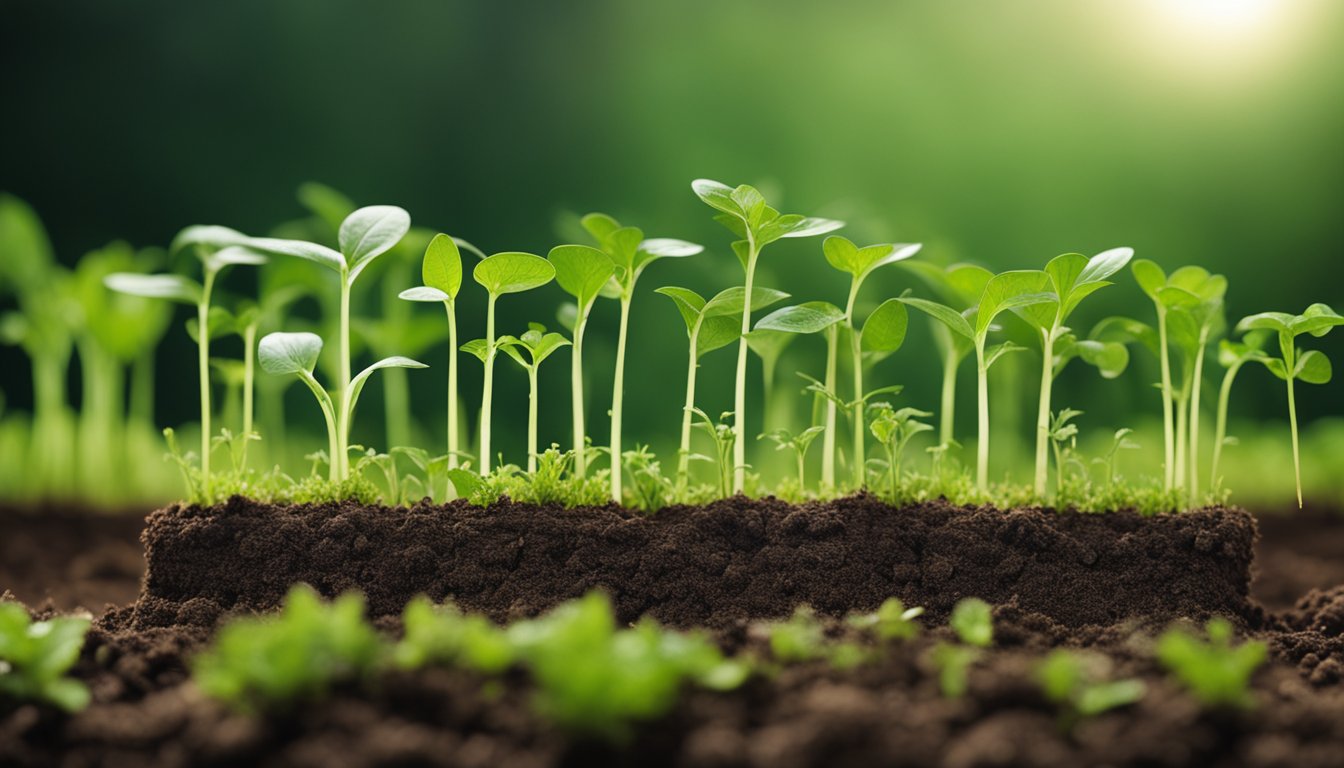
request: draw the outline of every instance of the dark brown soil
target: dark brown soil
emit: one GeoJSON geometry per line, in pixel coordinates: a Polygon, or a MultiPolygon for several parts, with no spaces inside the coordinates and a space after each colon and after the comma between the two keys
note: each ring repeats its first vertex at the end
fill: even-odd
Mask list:
{"type": "MultiPolygon", "coordinates": [[[[382,575],[362,543],[347,537],[345,526],[399,529],[404,543],[419,535],[431,558],[473,551],[479,555],[462,565],[439,565],[443,573],[499,573],[504,562],[528,575],[495,583],[443,580],[439,588],[500,618],[539,610],[572,594],[525,594],[571,583],[590,561],[598,576],[572,589],[607,583],[627,619],[642,606],[633,596],[662,583],[664,590],[648,607],[666,620],[695,624],[704,613],[677,591],[734,575],[733,566],[778,562],[788,541],[826,542],[797,573],[739,582],[746,598],[724,591],[701,593],[714,600],[725,594],[735,618],[716,623],[725,646],[755,648],[761,640],[745,630],[752,615],[783,615],[802,594],[830,613],[842,612],[841,585],[873,592],[890,582],[937,598],[940,590],[965,589],[971,573],[991,573],[1014,546],[1031,548],[1017,571],[982,583],[996,587],[996,645],[972,671],[968,696],[943,700],[924,657],[946,630],[934,629],[919,641],[890,649],[879,663],[846,673],[804,664],[728,695],[689,691],[673,715],[640,728],[631,743],[616,748],[568,738],[531,713],[526,679],[515,674],[500,688],[453,669],[391,675],[281,716],[245,718],[206,700],[187,682],[187,661],[223,608],[265,607],[264,592],[189,598],[185,591],[157,595],[153,577],[142,599],[98,618],[76,672],[94,691],[95,705],[71,718],[38,707],[0,708],[0,766],[421,765],[466,766],[855,766],[882,765],[1004,766],[1344,766],[1344,579],[1294,564],[1296,557],[1344,561],[1330,520],[1265,522],[1254,589],[1248,599],[1246,562],[1230,589],[1204,589],[1238,597],[1231,611],[1200,608],[1199,592],[1166,594],[1183,579],[1160,559],[1210,557],[1254,530],[1239,513],[1207,513],[1217,533],[1201,536],[1195,516],[1166,537],[1136,536],[1134,529],[1183,519],[1114,518],[1113,541],[1155,547],[1162,555],[1139,557],[1148,570],[1146,598],[1124,599],[1116,616],[1074,612],[1030,595],[1036,568],[1054,568],[1062,580],[1041,588],[1077,600],[1098,599],[1085,568],[1065,555],[1078,540],[1093,545],[1095,568],[1144,552],[1096,545],[1101,517],[1063,516],[1054,527],[1033,511],[1001,515],[998,525],[983,520],[991,512],[929,507],[923,524],[899,517],[887,528],[875,515],[854,535],[856,509],[819,516],[762,503],[758,509],[671,510],[661,523],[607,510],[526,515],[516,507],[503,516],[516,528],[513,540],[468,511],[457,510],[454,547],[424,533],[435,510],[423,507],[388,527],[393,510],[332,510],[325,529],[315,517],[279,517],[283,534],[229,539],[222,524],[180,510],[155,514],[155,526],[170,516],[198,543],[214,542],[204,560],[257,547],[289,565],[327,563],[343,579],[382,575]],[[1151,635],[1160,623],[1143,614],[1152,606],[1193,616],[1226,611],[1271,647],[1271,661],[1255,678],[1255,710],[1206,714],[1166,678],[1151,656],[1151,635]],[[1086,648],[1112,657],[1118,676],[1140,676],[1150,689],[1141,704],[1066,728],[1033,683],[1032,668],[1045,652],[1060,645],[1086,648]],[[897,582],[886,573],[860,579],[862,560],[882,547],[860,542],[865,535],[903,542],[898,524],[923,530],[916,571],[938,569],[938,575],[897,582]],[[553,531],[569,513],[600,539],[654,547],[621,561],[566,538],[569,556],[536,545],[537,531],[553,531]],[[716,551],[728,563],[697,578],[657,572],[652,564],[709,567],[693,554],[734,531],[733,545],[716,551]],[[978,541],[940,542],[953,521],[980,531],[978,541]],[[647,529],[664,522],[677,535],[651,541],[647,529]],[[959,551],[965,555],[944,575],[940,564],[959,551]],[[768,600],[768,590],[788,587],[790,597],[768,600]],[[628,567],[624,583],[614,575],[617,566],[628,567]],[[1270,595],[1265,611],[1253,599],[1270,595]]],[[[0,592],[21,582],[7,553],[0,563],[0,592]]],[[[102,547],[88,539],[61,552],[68,563],[102,547]]],[[[78,581],[51,593],[88,606],[78,581]]],[[[152,560],[191,574],[191,562],[154,559],[154,531],[148,532],[152,560]]],[[[1139,590],[1139,582],[1119,581],[1104,600],[1139,590]]],[[[1221,566],[1207,565],[1200,579],[1223,578],[1221,566]]],[[[312,580],[328,592],[354,585],[312,580]]],[[[382,592],[388,614],[401,591],[382,592]]],[[[403,554],[406,572],[428,572],[403,554]]]]}
{"type": "Polygon", "coordinates": [[[139,540],[143,525],[143,514],[100,514],[85,508],[59,507],[0,507],[0,591],[0,595],[8,590],[18,599],[31,605],[41,604],[49,599],[55,608],[65,610],[80,608],[99,611],[107,604],[125,605],[137,597],[144,568],[143,548],[139,540]]]}

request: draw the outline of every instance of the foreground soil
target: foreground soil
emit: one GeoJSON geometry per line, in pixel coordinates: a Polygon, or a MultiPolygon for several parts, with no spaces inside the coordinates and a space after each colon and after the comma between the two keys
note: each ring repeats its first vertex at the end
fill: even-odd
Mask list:
{"type": "MultiPolygon", "coordinates": [[[[1264,606],[1245,596],[1250,574],[1243,569],[1237,615],[1246,633],[1269,643],[1272,661],[1254,678],[1256,709],[1246,712],[1204,713],[1163,675],[1151,656],[1152,623],[1137,617],[1068,623],[1016,600],[996,601],[996,645],[972,671],[967,697],[944,700],[924,657],[932,643],[949,636],[936,618],[923,639],[889,648],[875,664],[843,673],[818,664],[798,665],[729,695],[689,692],[672,716],[641,727],[621,747],[591,743],[558,732],[532,714],[521,674],[492,690],[466,673],[450,670],[388,676],[289,713],[262,719],[234,714],[205,699],[186,681],[189,655],[208,639],[222,604],[213,599],[168,600],[151,592],[98,617],[77,672],[93,689],[96,705],[71,718],[35,706],[0,710],[0,765],[382,765],[545,766],[563,765],[784,766],[942,765],[951,766],[1209,765],[1344,766],[1344,579],[1327,562],[1344,560],[1344,517],[1264,522],[1253,595],[1267,595],[1264,606]],[[1140,677],[1150,689],[1140,704],[1067,728],[1057,709],[1041,699],[1031,669],[1049,649],[1061,646],[1089,649],[1112,658],[1115,676],[1140,677]],[[163,618],[171,601],[178,621],[150,627],[149,617],[163,618]],[[1320,569],[1302,568],[1297,557],[1318,558],[1320,569]]],[[[739,614],[717,625],[717,635],[726,647],[751,651],[761,646],[749,616],[739,614]]],[[[493,611],[497,616],[528,612],[569,595],[536,596],[524,604],[503,589],[493,611]]],[[[828,565],[806,564],[841,585],[848,570],[843,559],[828,565]]],[[[1148,584],[1150,598],[1159,601],[1172,574],[1157,572],[1148,584]]],[[[16,583],[8,559],[0,563],[0,592],[16,583]]],[[[1074,590],[1067,580],[1051,587],[1062,601],[1074,590]]],[[[382,620],[388,632],[397,632],[396,620],[382,620]]],[[[758,604],[738,601],[744,612],[758,604]]]]}

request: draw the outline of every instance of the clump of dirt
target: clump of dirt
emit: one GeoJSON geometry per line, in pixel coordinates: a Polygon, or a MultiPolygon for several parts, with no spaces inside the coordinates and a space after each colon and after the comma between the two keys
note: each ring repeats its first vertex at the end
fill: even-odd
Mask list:
{"type": "Polygon", "coordinates": [[[614,506],[573,509],[502,502],[483,508],[460,503],[391,508],[350,503],[280,507],[236,497],[216,507],[175,506],[151,514],[144,535],[148,572],[133,622],[142,627],[213,621],[222,611],[274,609],[292,584],[305,581],[329,596],[351,589],[365,592],[372,615],[396,614],[416,593],[446,599],[499,620],[532,615],[597,587],[610,593],[622,621],[648,614],[671,626],[725,628],[752,618],[785,616],[803,602],[830,616],[874,608],[891,595],[927,609],[932,619],[943,619],[958,600],[969,595],[1042,616],[1068,627],[1115,624],[1127,619],[1163,624],[1175,619],[1225,615],[1248,625],[1262,618],[1246,597],[1256,523],[1240,509],[1209,509],[1178,515],[1146,517],[1130,512],[1099,514],[957,506],[941,501],[896,508],[865,494],[795,506],[775,499],[732,498],[701,507],[671,507],[650,518],[614,506]]]}

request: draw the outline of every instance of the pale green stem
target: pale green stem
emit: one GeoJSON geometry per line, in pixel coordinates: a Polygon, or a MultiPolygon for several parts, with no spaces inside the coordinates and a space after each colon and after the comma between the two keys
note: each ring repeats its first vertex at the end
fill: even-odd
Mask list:
{"type": "Polygon", "coordinates": [[[843,323],[848,328],[851,345],[854,407],[852,416],[853,436],[853,451],[852,458],[855,489],[862,489],[866,484],[865,469],[866,459],[863,408],[863,374],[861,337],[854,318],[854,304],[862,281],[856,279],[851,281],[851,287],[847,300],[843,323]]]}
{"type": "Polygon", "coordinates": [[[610,483],[611,497],[617,504],[622,501],[623,462],[621,439],[623,400],[623,387],[630,301],[628,294],[620,299],[620,314],[611,413],[611,430],[610,441],[611,463],[610,483]]]}
{"type": "MultiPolygon", "coordinates": [[[[1295,406],[1294,379],[1291,375],[1287,380],[1287,388],[1291,435],[1292,443],[1296,492],[1299,509],[1303,508],[1303,502],[1300,461],[1298,427],[1295,406]]],[[[1294,368],[1290,365],[1285,368],[1291,372],[1294,368]]]]}
{"type": "Polygon", "coordinates": [[[796,450],[797,460],[797,464],[799,488],[800,493],[805,492],[806,487],[805,480],[805,468],[806,464],[805,457],[805,452],[801,450],[796,450]]]}
{"type": "Polygon", "coordinates": [[[68,471],[73,460],[66,447],[66,424],[65,377],[67,372],[68,356],[40,354],[30,354],[33,362],[34,404],[34,418],[33,441],[35,457],[31,464],[36,487],[40,494],[66,493],[69,489],[68,471]]]}
{"type": "MultiPolygon", "coordinates": [[[[323,413],[328,435],[328,451],[334,457],[339,445],[337,422],[330,396],[309,372],[300,370],[299,377],[308,386],[315,396],[323,413]]],[[[332,482],[337,482],[337,470],[334,458],[329,465],[329,477],[332,482]]]]}
{"type": "Polygon", "coordinates": [[[1176,441],[1175,452],[1175,469],[1174,488],[1183,489],[1186,485],[1186,472],[1188,452],[1188,425],[1189,379],[1178,393],[1174,404],[1176,413],[1175,437],[1176,441]]]}
{"type": "Polygon", "coordinates": [[[213,502],[211,483],[211,429],[209,365],[209,338],[208,311],[216,273],[208,268],[204,274],[202,296],[197,308],[198,332],[198,367],[200,394],[201,450],[202,488],[203,500],[207,505],[213,502]]]}
{"type": "Polygon", "coordinates": [[[584,333],[587,320],[587,311],[583,310],[577,319],[573,335],[571,373],[573,448],[575,459],[574,470],[577,477],[581,478],[586,475],[587,460],[584,406],[584,383],[582,369],[582,354],[584,333]]]}
{"type": "Polygon", "coordinates": [[[690,348],[684,406],[682,412],[682,418],[677,475],[678,486],[684,487],[688,483],[691,433],[692,423],[692,409],[694,404],[698,358],[696,351],[701,322],[697,321],[690,334],[690,348]]]}
{"type": "Polygon", "coordinates": [[[940,432],[939,441],[941,445],[949,445],[953,440],[956,379],[959,361],[954,350],[950,346],[944,350],[943,365],[943,375],[941,395],[940,432]]]}
{"type": "Polygon", "coordinates": [[[339,320],[339,365],[337,377],[337,400],[340,405],[337,415],[337,447],[339,455],[331,458],[338,467],[336,479],[345,481],[349,475],[348,449],[350,434],[351,355],[350,344],[350,301],[351,287],[347,275],[343,272],[340,277],[341,281],[339,320]]]}
{"type": "Polygon", "coordinates": [[[454,302],[450,300],[444,302],[448,321],[449,335],[448,384],[447,445],[448,454],[447,465],[449,469],[457,468],[459,447],[458,410],[458,344],[454,302]]]}
{"type": "Polygon", "coordinates": [[[527,368],[529,381],[528,441],[528,449],[527,470],[529,474],[533,474],[537,471],[538,439],[538,401],[539,395],[537,374],[538,366],[534,365],[527,368]]]}
{"type": "Polygon", "coordinates": [[[490,471],[492,389],[495,354],[495,306],[497,299],[496,294],[490,294],[487,307],[487,349],[484,368],[482,403],[480,419],[480,472],[483,477],[489,475],[490,471]]]}
{"type": "Polygon", "coordinates": [[[390,368],[382,372],[382,377],[386,445],[390,447],[411,445],[409,376],[405,368],[390,368]]]}
{"type": "Polygon", "coordinates": [[[154,425],[155,373],[155,356],[153,350],[145,350],[132,364],[129,421],[152,429],[154,425]]]}
{"type": "Polygon", "coordinates": [[[1189,412],[1189,502],[1192,507],[1198,504],[1199,482],[1200,406],[1201,401],[1202,371],[1205,357],[1206,339],[1202,337],[1195,362],[1189,412]]]}
{"type": "Polygon", "coordinates": [[[976,338],[975,343],[977,366],[978,389],[977,394],[978,418],[977,460],[976,486],[978,491],[985,493],[988,489],[989,437],[990,428],[988,391],[987,393],[988,369],[985,364],[984,338],[976,338]]]}
{"type": "Polygon", "coordinates": [[[748,225],[747,230],[748,256],[746,265],[744,305],[743,310],[736,370],[734,400],[734,427],[737,438],[734,445],[733,493],[742,493],[745,488],[746,456],[745,452],[746,418],[746,379],[748,355],[747,335],[751,329],[751,305],[754,286],[754,274],[758,255],[753,233],[748,225]]]}
{"type": "MultiPolygon", "coordinates": [[[[823,490],[833,490],[836,485],[835,473],[836,463],[836,402],[831,398],[826,396],[823,439],[822,482],[823,490]]],[[[825,330],[827,350],[824,386],[829,392],[834,393],[836,385],[837,352],[838,342],[834,324],[825,330]]]]}
{"type": "Polygon", "coordinates": [[[1162,389],[1164,438],[1164,486],[1166,490],[1171,490],[1174,484],[1175,474],[1175,454],[1173,424],[1173,397],[1166,323],[1166,309],[1159,303],[1157,309],[1159,341],[1159,357],[1162,389]]]}
{"type": "Polygon", "coordinates": [[[1216,490],[1221,486],[1221,480],[1219,473],[1219,467],[1223,446],[1226,439],[1227,419],[1231,389],[1235,378],[1242,364],[1241,360],[1237,361],[1227,369],[1220,388],[1215,425],[1214,445],[1211,458],[1210,487],[1216,490]]]}
{"type": "MultiPolygon", "coordinates": [[[[1048,475],[1048,446],[1049,442],[1052,388],[1054,375],[1053,344],[1055,330],[1051,329],[1042,329],[1042,369],[1036,435],[1034,493],[1038,499],[1044,499],[1047,491],[1048,475]]],[[[1061,470],[1057,467],[1057,474],[1061,470]]]]}
{"type": "Polygon", "coordinates": [[[238,467],[245,469],[247,465],[248,449],[254,428],[254,399],[256,340],[257,326],[253,324],[245,327],[243,332],[244,348],[244,376],[242,396],[243,400],[242,413],[243,422],[241,455],[238,467]]]}

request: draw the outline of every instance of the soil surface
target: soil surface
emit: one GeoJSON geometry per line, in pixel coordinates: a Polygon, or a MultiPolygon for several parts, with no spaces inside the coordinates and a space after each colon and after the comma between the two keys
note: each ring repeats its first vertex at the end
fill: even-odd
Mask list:
{"type": "MultiPolygon", "coordinates": [[[[201,696],[188,681],[188,657],[208,639],[223,603],[212,598],[170,600],[147,593],[98,617],[75,674],[90,685],[96,704],[77,716],[63,716],[45,707],[0,705],[0,766],[210,766],[214,765],[307,766],[432,765],[454,766],[857,766],[880,765],[1009,766],[1153,765],[1158,766],[1344,766],[1344,576],[1344,516],[1262,519],[1254,586],[1246,599],[1249,572],[1243,568],[1237,611],[1245,634],[1267,642],[1271,660],[1254,678],[1254,710],[1206,713],[1164,675],[1151,654],[1155,624],[1138,618],[1071,624],[1013,599],[995,601],[995,644],[972,670],[966,697],[943,699],[926,656],[933,643],[952,637],[937,617],[920,640],[888,647],[874,664],[843,673],[818,663],[790,667],[727,695],[690,690],[671,716],[638,728],[628,743],[614,746],[583,741],[557,731],[531,711],[527,681],[520,672],[493,687],[465,672],[447,669],[388,675],[293,711],[260,718],[235,714],[201,696]],[[1049,649],[1064,646],[1106,655],[1114,666],[1110,676],[1142,678],[1149,690],[1139,704],[1075,723],[1040,694],[1032,670],[1049,649]]],[[[32,555],[15,543],[0,543],[0,590],[52,600],[59,607],[96,604],[100,589],[133,587],[139,576],[120,570],[107,578],[57,577],[58,568],[44,566],[55,582],[31,582],[32,555]]],[[[73,566],[105,548],[126,546],[126,529],[100,529],[118,544],[101,543],[93,528],[75,528],[84,538],[58,545],[61,560],[73,566]]],[[[726,648],[760,650],[762,640],[746,617],[718,623],[717,635],[726,648]]],[[[515,597],[518,586],[499,592],[496,616],[531,612],[570,595],[515,597]]],[[[842,585],[856,566],[842,558],[799,568],[842,585]]],[[[53,526],[25,534],[26,518],[5,518],[7,530],[44,546],[66,537],[53,526]]],[[[1160,600],[1174,573],[1150,572],[1150,599],[1160,600]]],[[[1021,570],[1063,561],[1043,545],[1021,570]]],[[[998,538],[965,550],[968,558],[1001,551],[998,538]]],[[[640,520],[618,514],[611,536],[625,535],[640,520]]],[[[516,564],[532,562],[526,539],[509,555],[516,564]]],[[[747,612],[761,605],[754,597],[734,603],[747,612]]],[[[1077,594],[1073,582],[1055,583],[1058,593],[1077,594]]],[[[685,524],[694,514],[676,510],[672,520],[685,524]]],[[[701,545],[693,536],[678,543],[686,551],[701,545]]],[[[938,583],[958,584],[956,567],[938,583]]],[[[824,539],[833,521],[811,534],[824,539]]],[[[300,543],[284,547],[297,561],[300,543]]],[[[383,628],[396,633],[396,621],[383,619],[383,628]]],[[[810,573],[792,583],[814,584],[810,573]]],[[[1232,531],[1218,541],[1241,541],[1232,531]]],[[[472,546],[500,543],[477,538],[472,546]]],[[[664,602],[682,605],[670,592],[664,602]]]]}
{"type": "Polygon", "coordinates": [[[108,604],[124,605],[136,600],[145,566],[140,536],[144,526],[143,514],[123,513],[101,513],[85,508],[61,506],[15,508],[0,506],[0,594],[8,590],[18,599],[31,605],[38,605],[50,600],[50,605],[60,610],[87,609],[98,613],[108,604]]]}

